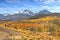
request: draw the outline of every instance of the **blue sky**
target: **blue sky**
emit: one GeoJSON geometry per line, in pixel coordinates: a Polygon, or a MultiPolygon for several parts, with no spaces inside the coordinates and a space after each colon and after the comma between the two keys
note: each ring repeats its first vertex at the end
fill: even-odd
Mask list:
{"type": "Polygon", "coordinates": [[[5,14],[11,13],[9,14],[13,13],[24,10],[24,9],[28,9],[34,12],[39,12],[41,10],[46,9],[52,12],[60,12],[60,0],[0,0],[0,13],[5,14]]]}

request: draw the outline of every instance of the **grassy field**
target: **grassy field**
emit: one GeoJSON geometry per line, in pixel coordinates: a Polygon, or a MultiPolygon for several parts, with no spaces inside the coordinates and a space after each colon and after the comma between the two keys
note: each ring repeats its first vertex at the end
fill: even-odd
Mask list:
{"type": "MultiPolygon", "coordinates": [[[[8,33],[6,31],[3,30],[2,32],[4,33],[4,32],[6,32],[6,34],[8,34],[7,36],[8,36],[7,38],[9,39],[6,39],[6,40],[60,40],[60,17],[57,17],[57,16],[48,16],[43,18],[39,18],[39,19],[32,19],[32,20],[21,20],[21,21],[7,21],[5,20],[5,21],[0,21],[0,27],[6,28],[6,29],[9,29],[7,31],[9,31],[8,33]],[[11,34],[9,34],[9,32],[11,32],[11,34]],[[11,31],[9,31],[10,29],[11,31]],[[16,32],[13,31],[16,31],[16,32]],[[15,33],[16,33],[16,34],[15,33]],[[14,34],[15,34],[15,35],[14,34]]],[[[2,33],[0,33],[0,37],[2,33]]],[[[1,30],[1,29],[0,29],[1,30]]],[[[4,36],[4,35],[3,36],[4,36]]]]}

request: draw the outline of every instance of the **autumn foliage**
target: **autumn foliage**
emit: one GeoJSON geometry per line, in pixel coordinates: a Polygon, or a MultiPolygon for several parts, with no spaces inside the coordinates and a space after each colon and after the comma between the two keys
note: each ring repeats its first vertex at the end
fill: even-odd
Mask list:
{"type": "MultiPolygon", "coordinates": [[[[22,20],[22,21],[8,21],[9,22],[3,23],[2,25],[9,28],[14,28],[15,29],[18,30],[18,29],[28,30],[32,32],[36,32],[36,34],[43,36],[44,39],[46,37],[47,38],[49,36],[49,37],[52,37],[52,40],[54,40],[56,38],[60,39],[60,17],[57,17],[57,16],[49,16],[44,18],[40,18],[40,19],[32,19],[32,20],[22,20]],[[40,33],[43,33],[43,35],[40,34],[40,33]],[[44,36],[46,36],[44,37],[44,36]],[[44,32],[45,32],[45,33],[44,32]],[[54,39],[53,38],[54,38],[54,39]]],[[[47,39],[46,40],[47,40],[47,39]]],[[[56,40],[57,40],[57,39],[56,40]]]]}

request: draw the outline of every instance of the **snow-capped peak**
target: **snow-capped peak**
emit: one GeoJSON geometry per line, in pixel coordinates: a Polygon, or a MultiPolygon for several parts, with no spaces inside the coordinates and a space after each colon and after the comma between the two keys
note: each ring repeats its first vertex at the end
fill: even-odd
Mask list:
{"type": "Polygon", "coordinates": [[[32,12],[31,11],[26,9],[27,10],[25,10],[21,13],[28,15],[32,15],[34,13],[32,12]]]}

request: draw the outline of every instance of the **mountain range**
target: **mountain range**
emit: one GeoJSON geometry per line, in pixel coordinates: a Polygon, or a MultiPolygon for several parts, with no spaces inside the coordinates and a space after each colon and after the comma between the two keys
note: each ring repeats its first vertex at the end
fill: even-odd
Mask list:
{"type": "Polygon", "coordinates": [[[46,16],[46,15],[51,16],[55,16],[60,15],[60,13],[52,13],[49,11],[45,9],[41,11],[37,12],[39,13],[34,13],[31,11],[27,9],[25,11],[24,9],[21,13],[20,11],[17,13],[13,13],[15,14],[11,13],[14,15],[9,14],[5,15],[6,14],[0,14],[0,20],[19,20],[30,19],[28,18],[33,19],[46,16]]]}

